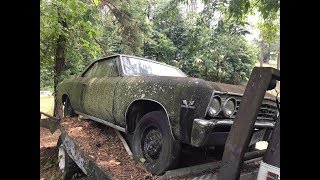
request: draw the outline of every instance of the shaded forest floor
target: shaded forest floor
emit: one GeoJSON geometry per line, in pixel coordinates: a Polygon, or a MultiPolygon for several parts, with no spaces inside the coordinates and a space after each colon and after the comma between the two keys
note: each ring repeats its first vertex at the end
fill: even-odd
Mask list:
{"type": "Polygon", "coordinates": [[[62,177],[62,173],[59,169],[58,164],[58,155],[57,157],[58,152],[56,146],[60,134],[61,134],[59,130],[58,130],[53,134],[51,134],[49,130],[44,128],[40,128],[40,179],[43,180],[50,180],[61,179],[62,177]]]}

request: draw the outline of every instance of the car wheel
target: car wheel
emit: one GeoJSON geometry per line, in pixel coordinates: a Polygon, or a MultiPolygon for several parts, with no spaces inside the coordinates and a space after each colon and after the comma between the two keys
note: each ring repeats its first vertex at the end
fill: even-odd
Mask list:
{"type": "Polygon", "coordinates": [[[72,179],[73,176],[77,174],[82,175],[84,175],[80,168],[77,165],[73,160],[67,153],[63,146],[61,145],[59,145],[58,151],[58,155],[59,169],[63,171],[64,174],[63,179],[66,180],[72,179]]]}
{"type": "Polygon", "coordinates": [[[170,127],[166,116],[163,112],[159,111],[154,111],[144,115],[138,123],[133,135],[132,140],[132,150],[133,156],[136,161],[145,162],[147,168],[152,174],[157,175],[161,175],[167,170],[176,166],[178,162],[181,147],[179,142],[174,140],[172,136],[170,127]]]}
{"type": "Polygon", "coordinates": [[[76,117],[78,116],[74,111],[71,105],[69,98],[66,98],[65,102],[64,103],[64,108],[63,113],[64,111],[64,117],[76,117]]]}

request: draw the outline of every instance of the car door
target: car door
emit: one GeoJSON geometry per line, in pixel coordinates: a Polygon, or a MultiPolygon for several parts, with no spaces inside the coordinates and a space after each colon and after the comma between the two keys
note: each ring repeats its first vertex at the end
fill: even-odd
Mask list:
{"type": "Polygon", "coordinates": [[[92,78],[94,77],[95,72],[97,68],[97,62],[90,64],[86,70],[76,78],[73,80],[73,84],[72,89],[70,94],[70,98],[73,109],[76,111],[83,113],[85,112],[83,108],[83,94],[85,90],[86,86],[91,79],[92,78]]]}
{"type": "Polygon", "coordinates": [[[111,58],[100,60],[97,63],[94,73],[90,79],[86,83],[85,88],[83,92],[82,103],[83,110],[85,113],[94,117],[102,119],[112,123],[114,123],[113,112],[114,98],[114,94],[115,88],[121,77],[119,76],[118,69],[117,61],[118,57],[111,57],[111,58]]]}

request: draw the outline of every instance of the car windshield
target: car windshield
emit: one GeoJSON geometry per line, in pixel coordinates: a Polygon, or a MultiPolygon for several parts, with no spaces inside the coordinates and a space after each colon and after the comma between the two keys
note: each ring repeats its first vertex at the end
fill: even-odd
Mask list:
{"type": "Polygon", "coordinates": [[[154,62],[136,58],[128,57],[124,56],[121,61],[124,72],[126,75],[143,76],[164,76],[183,77],[187,77],[182,71],[176,68],[167,65],[154,62]]]}

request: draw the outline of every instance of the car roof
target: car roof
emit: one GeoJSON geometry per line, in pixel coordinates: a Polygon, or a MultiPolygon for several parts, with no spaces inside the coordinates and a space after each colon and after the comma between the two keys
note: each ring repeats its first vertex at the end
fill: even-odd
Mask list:
{"type": "Polygon", "coordinates": [[[122,56],[135,58],[144,60],[148,61],[152,61],[152,62],[161,64],[168,65],[168,64],[161,62],[157,61],[142,57],[130,55],[124,54],[116,54],[108,56],[107,56],[100,58],[94,61],[97,61],[110,58],[114,57],[118,57],[122,56]]]}
{"type": "MultiPolygon", "coordinates": [[[[145,58],[131,55],[123,54],[116,54],[108,56],[107,56],[94,60],[93,63],[97,61],[98,61],[114,57],[120,57],[122,56],[135,58],[143,60],[148,61],[155,63],[160,64],[174,68],[180,70],[178,71],[182,71],[180,69],[174,66],[161,62],[145,58]]],[[[183,73],[185,74],[184,71],[183,73]]]]}

